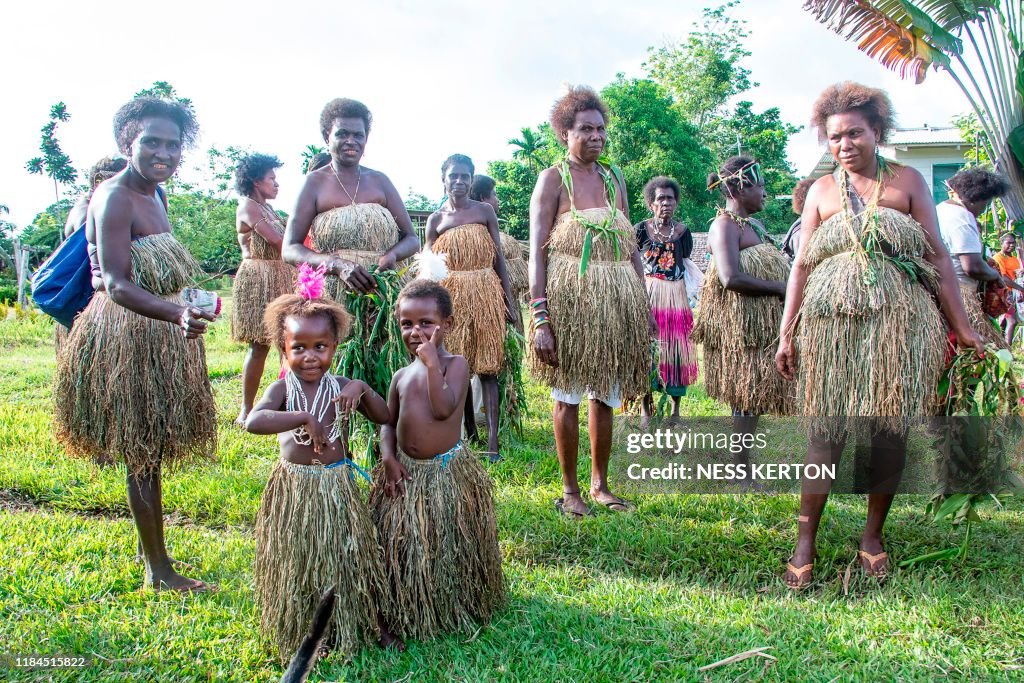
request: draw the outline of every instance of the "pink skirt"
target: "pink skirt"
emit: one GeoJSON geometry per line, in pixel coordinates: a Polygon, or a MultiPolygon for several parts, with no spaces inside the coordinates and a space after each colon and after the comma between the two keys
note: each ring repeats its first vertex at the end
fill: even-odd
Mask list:
{"type": "Polygon", "coordinates": [[[692,311],[689,305],[686,284],[682,279],[673,281],[650,277],[644,277],[652,312],[658,327],[658,352],[657,365],[660,388],[672,396],[683,395],[682,389],[694,382],[698,376],[697,355],[690,337],[694,322],[692,311]]]}

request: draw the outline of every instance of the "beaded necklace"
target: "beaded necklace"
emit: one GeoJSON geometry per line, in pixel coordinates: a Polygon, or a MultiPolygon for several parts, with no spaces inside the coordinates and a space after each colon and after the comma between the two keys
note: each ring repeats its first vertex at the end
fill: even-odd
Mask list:
{"type": "MultiPolygon", "coordinates": [[[[322,425],[327,413],[334,401],[341,393],[340,384],[335,376],[326,373],[322,376],[311,406],[308,402],[299,379],[290,369],[285,376],[286,388],[286,410],[291,411],[302,411],[311,414],[322,425]]],[[[292,430],[292,436],[295,442],[300,445],[312,445],[312,437],[303,425],[296,429],[292,430]]],[[[332,443],[340,437],[342,428],[341,421],[336,417],[328,434],[328,442],[332,443]]]]}

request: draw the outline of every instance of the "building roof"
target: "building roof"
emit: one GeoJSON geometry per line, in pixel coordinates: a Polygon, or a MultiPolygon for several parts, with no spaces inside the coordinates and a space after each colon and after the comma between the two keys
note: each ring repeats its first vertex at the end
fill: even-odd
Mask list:
{"type": "Polygon", "coordinates": [[[899,128],[892,131],[889,139],[883,146],[939,146],[960,145],[964,144],[959,129],[952,127],[935,127],[925,126],[917,128],[899,128]]]}
{"type": "MultiPolygon", "coordinates": [[[[932,147],[960,147],[966,144],[961,137],[959,129],[952,127],[936,127],[925,126],[916,128],[897,128],[892,131],[888,141],[880,146],[885,156],[889,158],[895,147],[904,150],[911,147],[917,148],[932,147]]],[[[835,167],[836,163],[830,152],[825,150],[808,176],[816,179],[831,174],[835,167]]]]}

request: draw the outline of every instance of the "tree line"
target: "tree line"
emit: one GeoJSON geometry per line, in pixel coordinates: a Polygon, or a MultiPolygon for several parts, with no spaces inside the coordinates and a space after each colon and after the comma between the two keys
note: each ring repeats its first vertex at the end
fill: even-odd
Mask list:
{"type": "MultiPolygon", "coordinates": [[[[764,169],[769,197],[789,194],[796,179],[785,153],[789,137],[800,129],[784,121],[776,107],[759,112],[740,96],[758,85],[742,63],[750,54],[743,45],[748,34],[744,22],[730,16],[738,1],[707,10],[691,33],[679,43],[649,48],[644,77],[628,78],[621,74],[599,91],[612,112],[609,123],[610,157],[622,170],[630,194],[631,214],[637,221],[646,216],[641,187],[654,175],[670,175],[681,185],[680,218],[695,230],[705,230],[714,214],[718,196],[706,191],[706,175],[727,157],[739,151],[757,157],[764,169]]],[[[241,259],[235,232],[236,199],[231,190],[234,166],[250,149],[232,146],[208,148],[195,181],[176,176],[166,185],[172,229],[209,274],[232,273],[241,259]]],[[[89,188],[77,182],[80,176],[57,141],[57,126],[69,122],[71,115],[62,101],[53,106],[41,136],[40,156],[26,162],[27,171],[49,177],[54,182],[55,200],[18,233],[22,243],[32,250],[31,263],[36,267],[60,242],[68,210],[89,188]]],[[[509,142],[513,149],[510,159],[490,162],[487,172],[496,179],[504,229],[520,240],[528,237],[528,204],[539,171],[561,159],[564,152],[547,122],[523,129],[509,142]]],[[[762,217],[774,231],[785,231],[793,217],[786,201],[770,201],[762,217]]],[[[134,94],[169,98],[192,105],[164,80],[134,94]]],[[[409,189],[407,200],[410,209],[433,210],[439,202],[409,189]]],[[[9,255],[15,227],[0,216],[0,251],[9,255]]],[[[324,147],[312,143],[300,152],[302,166],[324,147]]]]}

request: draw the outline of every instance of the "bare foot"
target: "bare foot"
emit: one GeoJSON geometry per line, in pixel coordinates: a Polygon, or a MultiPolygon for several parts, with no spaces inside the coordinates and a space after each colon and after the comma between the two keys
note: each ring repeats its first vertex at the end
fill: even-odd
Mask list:
{"type": "Polygon", "coordinates": [[[555,506],[564,516],[575,519],[580,519],[587,516],[592,516],[593,513],[583,500],[578,490],[574,492],[563,492],[563,498],[556,499],[555,506]]]}
{"type": "Polygon", "coordinates": [[[604,505],[607,509],[617,512],[626,512],[635,509],[633,504],[612,494],[609,490],[602,490],[591,488],[590,495],[594,502],[604,505]]]}
{"type": "MultiPolygon", "coordinates": [[[[191,564],[168,557],[171,567],[176,570],[181,570],[196,571],[196,567],[191,564]]],[[[135,557],[135,562],[138,564],[144,564],[145,560],[141,543],[141,540],[137,540],[137,551],[135,557]]]]}
{"type": "MultiPolygon", "coordinates": [[[[196,567],[186,562],[169,557],[168,559],[171,565],[174,570],[196,571],[196,567]]],[[[134,559],[136,564],[144,565],[145,561],[143,554],[137,553],[134,559]]]]}
{"type": "Polygon", "coordinates": [[[863,537],[858,554],[862,568],[866,575],[876,579],[880,582],[884,581],[888,576],[889,558],[880,538],[871,538],[863,537]]]}
{"type": "Polygon", "coordinates": [[[249,411],[243,407],[238,416],[234,422],[235,426],[241,429],[245,429],[245,425],[248,415],[249,411]]]}
{"type": "Polygon", "coordinates": [[[188,578],[171,569],[159,574],[155,574],[147,580],[146,585],[158,592],[167,590],[194,594],[212,592],[217,591],[217,586],[213,584],[208,584],[196,579],[188,578]]]}
{"type": "Polygon", "coordinates": [[[799,590],[809,585],[813,579],[813,565],[816,555],[816,550],[811,543],[798,542],[795,550],[787,565],[787,569],[783,575],[783,581],[789,588],[799,590]]]}

